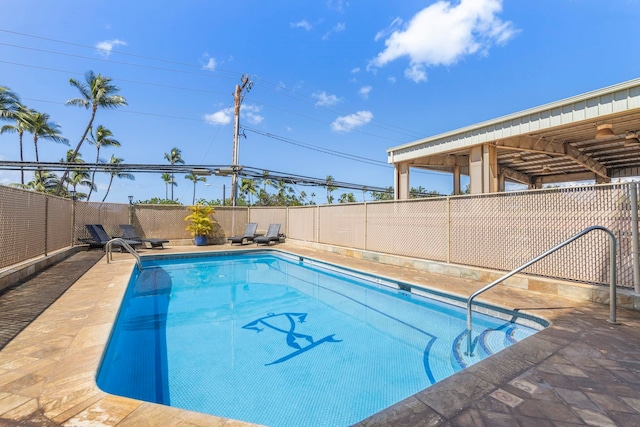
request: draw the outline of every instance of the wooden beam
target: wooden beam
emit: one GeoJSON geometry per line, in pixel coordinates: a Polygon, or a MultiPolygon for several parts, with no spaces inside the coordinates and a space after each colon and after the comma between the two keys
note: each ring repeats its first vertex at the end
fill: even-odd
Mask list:
{"type": "Polygon", "coordinates": [[[496,141],[496,146],[508,149],[545,154],[553,156],[562,156],[572,160],[594,173],[604,178],[608,178],[607,170],[604,165],[591,157],[585,154],[571,144],[545,140],[543,137],[535,138],[527,136],[520,136],[496,141]]]}
{"type": "Polygon", "coordinates": [[[501,166],[500,169],[501,173],[503,173],[505,177],[513,181],[528,185],[532,185],[532,180],[531,176],[517,171],[507,167],[501,166]]]}
{"type": "Polygon", "coordinates": [[[444,166],[448,167],[463,166],[468,166],[469,158],[467,155],[436,155],[432,156],[415,159],[410,165],[421,166],[444,166]]]}

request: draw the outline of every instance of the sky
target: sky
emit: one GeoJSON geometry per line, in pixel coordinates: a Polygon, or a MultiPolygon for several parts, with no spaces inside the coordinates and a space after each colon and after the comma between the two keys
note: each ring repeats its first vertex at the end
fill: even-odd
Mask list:
{"type": "MultiPolygon", "coordinates": [[[[245,75],[252,84],[243,91],[240,121],[239,164],[250,168],[323,179],[330,175],[337,181],[382,188],[393,186],[393,167],[387,163],[386,149],[640,77],[640,40],[637,30],[640,19],[640,0],[487,0],[433,1],[334,0],[156,1],[0,0],[0,84],[19,94],[22,104],[50,115],[71,147],[43,140],[38,145],[40,161],[58,161],[79,142],[91,112],[65,102],[80,95],[68,79],[82,80],[88,70],[111,78],[128,105],[114,110],[98,110],[94,124],[109,128],[122,147],[101,149],[100,157],[107,161],[112,154],[131,164],[168,164],[163,155],[178,147],[187,165],[228,165],[232,164],[234,90],[245,75]]],[[[115,180],[106,201],[119,203],[166,196],[166,187],[159,174],[137,173],[134,180],[115,180]]],[[[454,183],[450,174],[412,170],[410,186],[451,195],[454,183]]],[[[211,177],[196,186],[196,199],[219,199],[230,194],[230,177],[211,177]]],[[[17,134],[0,134],[0,160],[19,160],[17,134]]],[[[193,183],[177,175],[174,197],[184,204],[192,203],[193,183]]],[[[324,188],[296,186],[297,193],[304,191],[316,203],[327,202],[324,188]]],[[[110,177],[99,173],[91,201],[102,201],[110,177]]],[[[20,182],[18,172],[0,170],[0,185],[20,182]]],[[[96,148],[85,142],[80,151],[85,162],[95,162],[96,148]]],[[[31,135],[25,135],[25,161],[36,160],[31,135]]],[[[372,196],[357,190],[337,189],[333,197],[351,191],[359,202],[372,196]]]]}

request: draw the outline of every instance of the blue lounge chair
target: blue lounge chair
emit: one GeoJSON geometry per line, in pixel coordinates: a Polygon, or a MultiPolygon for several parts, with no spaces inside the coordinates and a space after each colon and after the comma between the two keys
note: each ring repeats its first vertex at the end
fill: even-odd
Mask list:
{"type": "Polygon", "coordinates": [[[151,248],[157,248],[164,249],[163,244],[170,242],[166,239],[154,238],[144,238],[140,237],[135,229],[132,225],[128,224],[120,224],[119,226],[122,231],[122,237],[129,240],[142,242],[143,243],[149,243],[151,248]]]}
{"type": "MultiPolygon", "coordinates": [[[[89,233],[91,237],[90,239],[84,239],[83,241],[89,244],[89,250],[93,247],[98,247],[104,250],[105,246],[112,238],[106,232],[104,228],[101,224],[86,224],[85,226],[89,233]]],[[[125,242],[135,249],[142,246],[142,242],[138,241],[123,239],[125,242]]],[[[113,242],[113,246],[119,247],[120,251],[122,252],[122,245],[117,242],[113,242]]]]}
{"type": "Polygon", "coordinates": [[[253,241],[257,244],[261,244],[260,243],[268,245],[272,242],[279,243],[281,238],[279,233],[281,225],[279,224],[270,224],[266,235],[262,236],[255,237],[253,241]]]}
{"type": "Polygon", "coordinates": [[[255,237],[257,236],[256,231],[257,233],[257,229],[258,223],[248,223],[242,236],[235,236],[227,238],[231,244],[238,243],[244,245],[250,242],[253,242],[255,237]]]}

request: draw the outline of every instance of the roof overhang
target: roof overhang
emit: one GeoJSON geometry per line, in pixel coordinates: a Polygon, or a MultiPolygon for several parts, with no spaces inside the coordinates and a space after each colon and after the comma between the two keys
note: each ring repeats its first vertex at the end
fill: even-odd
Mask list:
{"type": "Polygon", "coordinates": [[[507,179],[518,182],[531,183],[534,178],[544,177],[546,182],[560,182],[609,177],[640,176],[640,98],[640,78],[630,81],[469,126],[387,149],[388,162],[393,164],[407,163],[412,167],[441,171],[452,171],[456,165],[462,173],[468,173],[468,157],[471,147],[486,144],[496,145],[499,167],[507,179]]]}

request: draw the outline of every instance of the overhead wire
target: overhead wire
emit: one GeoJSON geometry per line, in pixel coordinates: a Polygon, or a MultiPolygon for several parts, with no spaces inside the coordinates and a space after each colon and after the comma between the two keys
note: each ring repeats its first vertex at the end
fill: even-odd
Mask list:
{"type": "MultiPolygon", "coordinates": [[[[151,69],[209,77],[233,78],[230,76],[213,75],[212,71],[196,72],[113,60],[113,59],[91,57],[1,42],[0,45],[29,50],[90,60],[151,69]]],[[[0,28],[1,32],[93,50],[130,57],[193,68],[203,69],[203,66],[124,52],[116,50],[112,50],[29,34],[7,30],[0,28]]],[[[262,132],[245,126],[244,129],[293,145],[358,162],[389,168],[392,167],[384,162],[327,149],[276,135],[268,132],[262,132]]],[[[307,104],[335,113],[353,113],[348,110],[335,106],[329,107],[318,104],[317,99],[270,82],[260,77],[254,77],[259,81],[265,83],[259,86],[276,93],[307,104]]],[[[188,91],[221,95],[226,93],[215,91],[182,87],[118,78],[118,80],[138,84],[188,91]]],[[[418,134],[401,127],[385,124],[377,120],[373,120],[368,125],[414,137],[418,134]]],[[[194,121],[206,122],[206,120],[128,110],[116,111],[127,113],[157,117],[194,121]]],[[[80,74],[74,72],[8,61],[0,61],[0,62],[19,66],[28,67],[63,73],[80,74]]],[[[262,102],[262,105],[313,120],[328,123],[328,121],[320,120],[262,102]]],[[[355,129],[356,132],[379,138],[395,140],[381,135],[365,132],[359,129],[355,129]]],[[[236,72],[217,68],[214,70],[219,74],[236,72]]],[[[55,103],[51,101],[36,100],[40,102],[55,103]]]]}

